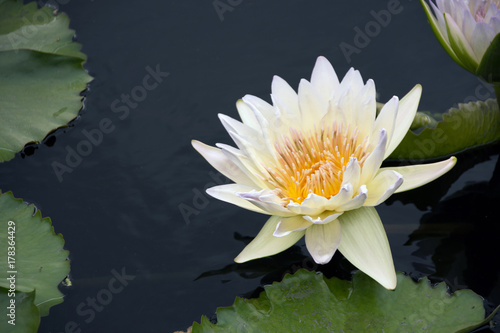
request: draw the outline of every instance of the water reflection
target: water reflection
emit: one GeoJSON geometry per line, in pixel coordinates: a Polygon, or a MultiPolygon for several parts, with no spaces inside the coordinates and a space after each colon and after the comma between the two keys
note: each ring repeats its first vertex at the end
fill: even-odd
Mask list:
{"type": "Polygon", "coordinates": [[[448,281],[453,289],[467,287],[494,303],[500,303],[500,294],[498,288],[500,273],[500,267],[498,263],[500,224],[500,214],[498,210],[498,204],[500,200],[500,160],[497,160],[494,172],[490,180],[486,182],[469,183],[460,190],[439,202],[431,211],[423,216],[419,228],[412,232],[406,245],[415,244],[419,247],[413,254],[419,257],[431,259],[434,267],[414,267],[421,272],[427,272],[433,277],[448,281]]]}
{"type": "MultiPolygon", "coordinates": [[[[234,262],[223,267],[216,269],[204,272],[198,276],[195,280],[216,276],[220,276],[221,283],[225,283],[231,281],[229,278],[225,279],[221,276],[227,276],[231,273],[235,273],[245,279],[253,279],[260,278],[260,284],[256,289],[243,295],[238,295],[246,298],[257,297],[264,285],[271,284],[276,281],[281,281],[286,274],[293,274],[298,270],[303,268],[312,271],[321,271],[326,277],[336,276],[342,279],[351,279],[351,272],[356,268],[338,253],[336,253],[331,261],[326,265],[317,265],[312,258],[304,253],[308,253],[307,250],[303,250],[299,244],[303,243],[303,240],[285,251],[272,256],[251,261],[240,264],[234,262]]],[[[233,237],[247,245],[254,237],[243,236],[236,232],[233,237]]]]}

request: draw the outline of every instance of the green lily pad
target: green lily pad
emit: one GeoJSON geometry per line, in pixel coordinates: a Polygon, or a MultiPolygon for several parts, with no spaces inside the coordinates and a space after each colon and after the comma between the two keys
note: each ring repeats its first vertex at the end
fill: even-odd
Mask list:
{"type": "Polygon", "coordinates": [[[0,308],[5,312],[6,316],[0,322],[0,332],[11,333],[37,333],[40,322],[40,317],[38,307],[34,304],[35,296],[35,291],[27,293],[19,292],[12,293],[12,292],[5,288],[0,287],[0,308]]]}
{"type": "Polygon", "coordinates": [[[81,45],[73,41],[74,30],[69,29],[69,19],[66,14],[54,12],[54,8],[46,7],[38,8],[36,2],[32,2],[25,5],[18,1],[14,0],[2,0],[0,3],[0,36],[0,51],[30,50],[39,51],[44,53],[79,58],[77,59],[86,60],[86,55],[80,52],[81,45]]]}
{"type": "MultiPolygon", "coordinates": [[[[452,108],[446,113],[438,116],[443,118],[440,121],[427,119],[427,124],[419,134],[409,131],[400,144],[389,157],[393,159],[423,160],[451,155],[472,147],[493,143],[500,140],[500,113],[499,106],[496,100],[490,99],[486,101],[471,102],[466,104],[459,104],[457,108],[452,108]]],[[[422,121],[423,117],[429,117],[430,116],[421,114],[416,118],[417,122],[422,121]]]]}
{"type": "Polygon", "coordinates": [[[69,19],[65,14],[54,14],[53,9],[46,7],[37,10],[36,2],[26,5],[14,0],[0,0],[0,71],[0,89],[2,96],[0,103],[0,162],[7,161],[13,158],[17,152],[21,151],[26,143],[39,142],[50,132],[65,125],[76,117],[82,106],[80,93],[84,90],[91,78],[82,67],[82,63],[87,57],[79,51],[82,45],[71,41],[75,31],[68,29],[69,19]]]}
{"type": "Polygon", "coordinates": [[[212,324],[206,317],[202,317],[201,324],[193,323],[192,333],[207,332],[386,332],[468,332],[489,322],[493,314],[485,319],[485,311],[482,298],[470,290],[457,291],[452,295],[448,294],[446,286],[443,282],[433,287],[425,277],[417,283],[402,273],[397,273],[398,285],[394,291],[389,291],[360,271],[354,274],[352,282],[340,280],[336,278],[327,279],[322,275],[302,269],[291,275],[286,275],[282,282],[276,282],[266,287],[257,299],[246,299],[236,298],[234,306],[217,309],[217,324],[212,324]]]}
{"type": "MultiPolygon", "coordinates": [[[[58,288],[59,283],[69,274],[70,268],[68,257],[68,251],[63,250],[64,242],[62,235],[56,235],[49,218],[42,218],[39,210],[35,212],[35,206],[26,204],[20,199],[14,198],[11,192],[0,194],[0,251],[5,259],[0,261],[0,272],[15,276],[15,289],[19,292],[29,293],[35,290],[36,294],[34,303],[38,308],[42,317],[48,315],[50,307],[63,302],[63,295],[58,288]],[[12,259],[7,260],[7,254],[12,259]]],[[[5,279],[0,279],[0,287],[9,289],[11,283],[5,279]]]]}

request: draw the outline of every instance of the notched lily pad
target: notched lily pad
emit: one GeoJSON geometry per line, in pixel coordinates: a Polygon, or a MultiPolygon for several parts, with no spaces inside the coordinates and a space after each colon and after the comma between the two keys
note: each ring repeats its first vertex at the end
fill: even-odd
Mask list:
{"type": "Polygon", "coordinates": [[[82,63],[87,57],[80,51],[81,45],[73,41],[74,31],[68,28],[70,19],[64,14],[56,14],[52,8],[46,7],[38,9],[35,2],[26,5],[14,0],[0,0],[0,74],[0,89],[2,96],[0,103],[0,162],[8,161],[28,143],[42,141],[49,132],[65,125],[76,117],[82,106],[82,98],[80,94],[86,87],[91,78],[82,67],[82,63]]]}
{"type": "Polygon", "coordinates": [[[360,271],[354,274],[352,282],[340,280],[336,278],[327,279],[322,275],[302,269],[291,275],[286,275],[282,282],[276,282],[265,287],[265,291],[256,299],[246,299],[236,298],[234,305],[217,309],[217,324],[213,324],[206,317],[202,317],[201,324],[194,323],[192,327],[193,333],[200,332],[368,332],[468,332],[489,322],[492,316],[485,319],[485,311],[482,298],[470,290],[462,290],[449,295],[446,285],[442,283],[432,287],[426,277],[417,283],[402,273],[397,273],[398,285],[394,291],[388,291],[372,279],[360,271]]]}
{"type": "Polygon", "coordinates": [[[17,333],[37,333],[40,322],[40,317],[38,307],[34,304],[35,296],[35,291],[27,293],[21,292],[16,292],[14,293],[8,289],[0,287],[0,308],[4,311],[6,316],[0,321],[0,332],[17,333]]]}
{"type": "Polygon", "coordinates": [[[454,154],[467,149],[500,141],[500,111],[497,101],[493,99],[483,101],[472,102],[465,104],[459,104],[457,108],[452,108],[446,113],[442,114],[442,120],[437,120],[427,114],[419,114],[411,129],[419,131],[418,135],[410,130],[390,157],[392,159],[419,160],[436,158],[454,154]],[[417,125],[423,125],[419,129],[417,125]]]}
{"type": "MultiPolygon", "coordinates": [[[[48,315],[50,307],[63,302],[63,296],[58,287],[61,281],[69,274],[70,268],[68,257],[68,251],[63,250],[64,242],[62,235],[55,233],[49,218],[42,218],[40,210],[35,212],[35,206],[26,204],[20,199],[14,198],[11,192],[0,194],[0,239],[5,240],[0,242],[0,253],[6,255],[10,251],[12,255],[8,255],[14,260],[0,260],[0,272],[6,272],[15,271],[15,286],[16,292],[28,293],[36,291],[34,302],[38,308],[41,316],[48,315]]],[[[0,287],[9,289],[11,285],[7,279],[0,279],[0,287]]],[[[0,298],[5,297],[1,293],[0,298]]]]}

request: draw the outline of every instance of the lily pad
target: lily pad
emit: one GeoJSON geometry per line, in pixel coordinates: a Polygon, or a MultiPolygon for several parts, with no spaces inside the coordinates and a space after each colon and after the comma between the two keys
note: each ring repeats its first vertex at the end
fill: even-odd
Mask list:
{"type": "Polygon", "coordinates": [[[26,143],[39,142],[50,132],[65,125],[76,117],[82,106],[82,98],[80,94],[86,87],[91,78],[82,67],[82,63],[87,57],[80,51],[81,45],[72,41],[75,31],[68,29],[69,19],[65,14],[56,14],[52,8],[46,7],[37,10],[36,2],[26,5],[14,0],[0,0],[0,66],[0,89],[2,96],[0,103],[0,162],[7,161],[13,158],[17,152],[21,151],[26,143]]]}
{"type": "Polygon", "coordinates": [[[39,310],[34,303],[35,295],[34,291],[29,293],[17,292],[13,294],[7,289],[0,287],[0,308],[6,311],[6,317],[0,321],[0,332],[11,333],[34,333],[38,331],[40,320],[39,310]]]}
{"type": "MultiPolygon", "coordinates": [[[[0,261],[0,272],[15,276],[15,288],[17,292],[29,293],[36,291],[34,303],[38,308],[41,316],[48,316],[50,307],[63,302],[63,295],[58,288],[59,283],[69,274],[70,268],[68,257],[68,251],[63,250],[64,242],[62,235],[56,235],[49,218],[42,218],[40,211],[35,211],[34,205],[28,205],[21,200],[14,198],[11,192],[0,194],[0,246],[0,251],[6,259],[0,261]],[[7,260],[7,253],[12,259],[7,260]]],[[[0,287],[10,289],[10,282],[5,279],[0,279],[0,287]]],[[[1,293],[0,298],[5,297],[1,293]]]]}
{"type": "Polygon", "coordinates": [[[459,104],[457,108],[451,108],[447,113],[441,114],[443,120],[429,119],[429,115],[420,114],[417,118],[417,122],[421,122],[423,118],[427,118],[425,127],[417,135],[414,131],[409,131],[400,144],[390,156],[391,159],[423,160],[441,157],[454,154],[469,148],[496,142],[500,139],[500,113],[499,106],[496,100],[490,99],[485,101],[472,102],[465,104],[459,104]]]}
{"type": "Polygon", "coordinates": [[[212,324],[206,317],[202,317],[201,324],[193,323],[192,333],[205,332],[385,332],[468,332],[489,322],[492,316],[485,319],[485,311],[482,298],[470,290],[462,290],[450,295],[445,284],[441,283],[433,287],[425,277],[417,283],[407,276],[398,272],[398,287],[393,291],[388,291],[372,279],[360,271],[354,274],[352,282],[335,278],[327,279],[321,274],[302,269],[291,275],[286,275],[282,282],[276,282],[266,287],[257,299],[246,299],[236,298],[234,306],[217,309],[217,324],[212,324]]]}

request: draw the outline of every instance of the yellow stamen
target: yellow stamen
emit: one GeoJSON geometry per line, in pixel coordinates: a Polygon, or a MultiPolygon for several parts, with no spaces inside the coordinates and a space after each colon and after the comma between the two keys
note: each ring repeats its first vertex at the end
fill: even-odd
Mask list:
{"type": "Polygon", "coordinates": [[[352,129],[339,126],[335,124],[330,128],[325,126],[319,130],[313,130],[308,135],[291,128],[289,136],[283,135],[275,144],[278,165],[273,164],[265,167],[268,173],[264,178],[282,200],[282,204],[286,205],[291,201],[301,204],[310,192],[324,197],[328,199],[335,195],[339,192],[343,179],[343,174],[351,157],[356,157],[361,167],[368,154],[369,141],[367,137],[362,140],[358,140],[358,132],[357,128],[352,129]]]}

